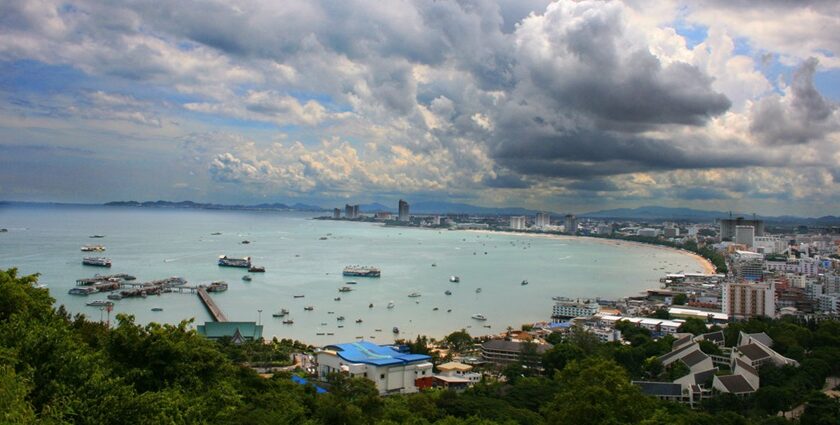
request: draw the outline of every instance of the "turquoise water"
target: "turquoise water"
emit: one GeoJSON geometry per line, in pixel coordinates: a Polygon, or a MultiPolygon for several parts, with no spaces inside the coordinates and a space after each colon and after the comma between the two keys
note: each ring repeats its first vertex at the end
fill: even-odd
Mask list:
{"type": "MultiPolygon", "coordinates": [[[[576,238],[564,240],[501,234],[386,227],[376,224],[312,220],[312,213],[164,210],[103,207],[15,207],[0,207],[0,227],[10,231],[0,234],[0,268],[16,267],[24,274],[39,272],[57,303],[97,321],[104,312],[84,304],[107,295],[75,296],[66,294],[78,279],[100,273],[129,273],[145,281],[180,275],[192,285],[223,279],[229,283],[228,292],[211,294],[230,320],[263,322],[265,335],[299,339],[314,344],[341,342],[361,337],[384,343],[393,341],[392,328],[398,326],[403,338],[422,334],[439,337],[464,327],[473,335],[497,333],[509,327],[550,318],[553,296],[619,298],[658,286],[658,280],[665,272],[702,271],[696,260],[676,251],[576,238]],[[254,264],[266,266],[266,273],[252,275],[252,282],[241,281],[245,270],[219,267],[215,263],[219,255],[252,256],[254,264]],[[81,245],[102,244],[108,248],[104,255],[114,260],[111,270],[81,265],[81,245]],[[343,278],[341,270],[350,264],[373,265],[382,268],[382,278],[343,278]],[[286,307],[295,323],[286,326],[270,314],[286,307]],[[337,292],[347,279],[358,282],[348,294],[337,292]],[[488,317],[486,322],[477,322],[469,317],[477,312],[488,317]],[[460,276],[460,283],[449,283],[450,275],[460,276]],[[417,299],[407,297],[413,291],[423,295],[417,299]],[[392,299],[396,305],[392,310],[385,307],[392,299]],[[89,239],[94,234],[106,235],[101,239],[89,239]],[[342,324],[336,320],[337,315],[347,318],[342,324]],[[315,311],[303,311],[310,304],[315,311]]],[[[153,321],[174,323],[193,317],[197,325],[211,319],[196,295],[176,293],[117,301],[113,313],[130,313],[142,324],[153,321]]]]}

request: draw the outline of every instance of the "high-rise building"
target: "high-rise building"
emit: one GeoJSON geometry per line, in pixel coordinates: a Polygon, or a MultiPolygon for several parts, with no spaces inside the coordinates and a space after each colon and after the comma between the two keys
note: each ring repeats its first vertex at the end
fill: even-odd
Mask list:
{"type": "Polygon", "coordinates": [[[346,204],[345,207],[345,217],[349,219],[354,219],[359,217],[359,205],[352,205],[346,204]]]}
{"type": "Polygon", "coordinates": [[[721,241],[732,241],[735,237],[736,226],[752,226],[754,229],[754,236],[764,236],[764,222],[761,220],[748,220],[741,217],[733,219],[722,219],[718,220],[720,231],[720,237],[721,241]]]}
{"type": "Polygon", "coordinates": [[[737,244],[742,244],[747,246],[751,248],[754,246],[755,230],[754,226],[741,225],[735,226],[735,237],[734,242],[737,244]]]}
{"type": "Polygon", "coordinates": [[[406,222],[410,220],[409,205],[406,201],[400,199],[398,203],[398,220],[402,222],[406,222]]]}
{"type": "Polygon", "coordinates": [[[577,232],[578,224],[577,218],[573,214],[569,214],[565,216],[564,224],[565,226],[565,232],[570,234],[574,234],[577,232]]]}
{"type": "Polygon", "coordinates": [[[745,319],[753,317],[764,316],[772,318],[775,317],[775,286],[773,282],[762,283],[740,282],[725,282],[722,291],[722,312],[728,314],[731,319],[745,319]]]}
{"type": "Polygon", "coordinates": [[[510,228],[516,230],[521,230],[525,229],[525,217],[523,216],[511,216],[510,219],[510,228]]]}
{"type": "Polygon", "coordinates": [[[663,230],[663,236],[666,238],[675,238],[679,237],[680,233],[680,229],[677,227],[665,227],[663,230]]]}
{"type": "Polygon", "coordinates": [[[338,208],[334,208],[333,211],[333,218],[336,219],[340,218],[341,214],[341,210],[338,208]]]}
{"type": "Polygon", "coordinates": [[[535,226],[539,228],[543,228],[549,226],[550,224],[550,214],[546,212],[538,212],[536,215],[535,222],[535,226]]]}
{"type": "Polygon", "coordinates": [[[747,251],[736,251],[731,257],[731,263],[734,275],[740,281],[744,280],[753,281],[762,280],[765,262],[763,255],[747,251]]]}
{"type": "Polygon", "coordinates": [[[359,212],[360,206],[357,204],[352,206],[352,210],[353,216],[352,218],[358,218],[360,217],[359,212]]]}

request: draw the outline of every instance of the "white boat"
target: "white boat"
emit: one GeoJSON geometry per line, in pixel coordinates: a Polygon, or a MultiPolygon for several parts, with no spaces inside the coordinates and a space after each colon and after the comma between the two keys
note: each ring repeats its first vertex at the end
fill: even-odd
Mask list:
{"type": "Polygon", "coordinates": [[[394,301],[390,301],[387,305],[387,308],[390,309],[394,308],[395,304],[394,301]]]}
{"type": "Polygon", "coordinates": [[[485,321],[488,319],[482,314],[474,314],[470,317],[473,319],[481,321],[485,321]]]}
{"type": "Polygon", "coordinates": [[[408,295],[408,297],[414,298],[419,297],[422,295],[416,292],[414,292],[408,295]]]}
{"type": "Polygon", "coordinates": [[[91,302],[86,303],[87,306],[98,307],[109,306],[113,306],[114,304],[113,302],[109,301],[100,300],[96,300],[91,302]]]}
{"type": "Polygon", "coordinates": [[[454,276],[450,276],[449,281],[455,283],[460,282],[460,278],[458,276],[452,275],[454,276]]]}

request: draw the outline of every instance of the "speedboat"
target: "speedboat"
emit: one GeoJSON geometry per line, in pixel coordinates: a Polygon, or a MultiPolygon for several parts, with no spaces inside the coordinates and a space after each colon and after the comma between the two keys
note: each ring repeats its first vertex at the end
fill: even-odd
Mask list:
{"type": "Polygon", "coordinates": [[[308,311],[312,311],[314,310],[314,306],[307,306],[303,308],[305,309],[303,310],[308,311]]]}
{"type": "Polygon", "coordinates": [[[356,323],[361,323],[363,322],[362,319],[358,319],[357,318],[356,323]]]}
{"type": "Polygon", "coordinates": [[[454,276],[450,276],[449,281],[455,283],[460,282],[460,278],[458,276],[452,275],[454,276]]]}
{"type": "Polygon", "coordinates": [[[392,331],[394,334],[398,334],[400,332],[398,327],[393,327],[392,331]]]}
{"type": "Polygon", "coordinates": [[[433,310],[433,311],[437,311],[440,309],[438,307],[434,307],[433,310]]]}
{"type": "Polygon", "coordinates": [[[419,297],[422,295],[416,292],[414,292],[408,295],[408,297],[414,298],[419,297]]]}
{"type": "Polygon", "coordinates": [[[369,308],[373,308],[373,303],[370,303],[369,306],[369,308]]]}
{"type": "Polygon", "coordinates": [[[245,281],[249,282],[253,280],[252,279],[251,276],[247,275],[246,275],[242,277],[242,280],[245,281]]]}
{"type": "Polygon", "coordinates": [[[473,314],[471,317],[471,318],[476,320],[483,321],[487,320],[487,318],[482,314],[473,314]]]}
{"type": "Polygon", "coordinates": [[[337,297],[333,299],[335,300],[333,301],[341,301],[341,297],[337,297]]]}
{"type": "Polygon", "coordinates": [[[346,286],[344,287],[339,288],[339,292],[351,292],[353,288],[347,287],[346,286]]]}
{"type": "Polygon", "coordinates": [[[390,301],[387,305],[387,308],[390,309],[394,308],[395,304],[394,301],[390,301]]]}

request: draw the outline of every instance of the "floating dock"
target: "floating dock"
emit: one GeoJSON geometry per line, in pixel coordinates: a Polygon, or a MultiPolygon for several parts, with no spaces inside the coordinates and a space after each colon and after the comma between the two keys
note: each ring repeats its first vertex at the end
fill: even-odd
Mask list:
{"type": "Polygon", "coordinates": [[[197,291],[199,298],[203,303],[212,317],[214,321],[219,322],[227,322],[228,320],[224,314],[221,310],[212,299],[204,287],[199,287],[197,291]]]}

